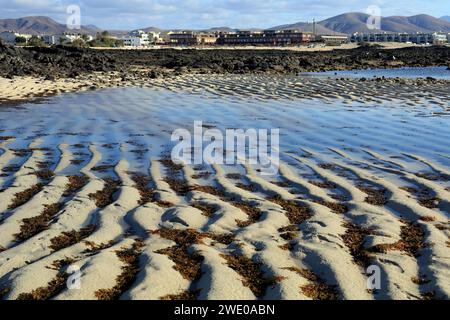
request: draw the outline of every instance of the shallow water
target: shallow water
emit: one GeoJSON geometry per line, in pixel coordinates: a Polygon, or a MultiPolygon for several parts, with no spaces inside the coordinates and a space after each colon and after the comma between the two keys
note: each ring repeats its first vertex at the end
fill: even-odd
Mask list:
{"type": "Polygon", "coordinates": [[[77,261],[82,271],[83,290],[62,290],[55,299],[95,299],[100,289],[113,288],[124,265],[116,256],[118,249],[128,248],[136,236],[145,240],[139,272],[132,286],[120,294],[123,299],[155,299],[200,288],[198,299],[285,299],[313,298],[299,288],[310,280],[300,278],[285,268],[292,266],[308,269],[330,286],[337,287],[341,299],[421,299],[422,294],[436,293],[437,298],[448,299],[450,292],[448,280],[448,220],[450,216],[450,151],[449,147],[450,123],[448,103],[441,98],[403,99],[357,102],[351,99],[297,99],[287,93],[285,98],[268,98],[263,100],[245,96],[245,83],[241,83],[240,95],[209,92],[187,93],[182,87],[174,91],[151,88],[119,88],[57,96],[40,103],[0,109],[0,159],[0,240],[0,278],[0,288],[7,285],[12,290],[7,299],[15,299],[21,294],[47,285],[59,271],[47,267],[64,257],[81,257],[77,261]],[[248,165],[185,167],[177,170],[159,159],[172,150],[171,133],[176,129],[193,130],[194,121],[203,121],[204,128],[280,129],[281,170],[274,176],[261,176],[248,165]],[[183,277],[174,264],[177,260],[159,250],[174,246],[174,242],[154,232],[165,228],[181,231],[187,228],[206,233],[230,234],[237,239],[230,243],[219,244],[208,241],[189,246],[205,256],[205,260],[198,263],[201,274],[198,279],[183,277]],[[365,270],[357,263],[359,256],[344,238],[360,238],[361,232],[366,248],[379,244],[389,246],[398,241],[411,241],[403,231],[408,222],[420,227],[419,240],[433,245],[420,250],[418,257],[395,250],[373,254],[370,261],[381,268],[382,289],[368,292],[365,270]],[[245,281],[223,257],[238,252],[255,261],[261,262],[265,277],[282,276],[280,282],[264,289],[262,293],[252,292],[245,281]],[[25,221],[56,201],[65,205],[47,227],[26,241],[18,242],[15,236],[25,221]],[[12,211],[8,205],[39,180],[33,175],[40,169],[39,164],[47,165],[56,175],[44,183],[43,190],[12,211]],[[81,230],[92,223],[96,230],[82,241],[56,252],[50,250],[53,238],[72,230],[81,230]],[[62,196],[69,176],[80,173],[88,175],[88,184],[69,197],[62,196]],[[120,180],[110,195],[99,194],[110,201],[102,208],[92,199],[111,182],[106,177],[120,180]],[[102,248],[93,255],[86,253],[86,243],[104,244],[118,241],[115,246],[102,248]],[[136,172],[145,176],[143,191],[134,179],[136,172]],[[419,285],[411,279],[419,275],[428,279],[426,285],[419,285]],[[202,212],[197,204],[209,204],[214,212],[202,212]],[[304,208],[303,214],[296,215],[294,208],[304,208]],[[295,234],[283,234],[288,226],[295,234]],[[19,169],[13,173],[9,172],[10,167],[19,169]],[[259,210],[257,218],[251,208],[259,210]],[[422,195],[428,196],[424,206],[422,195]],[[107,166],[95,171],[95,166],[107,166]],[[151,197],[143,199],[151,191],[151,197]]]}
{"type": "Polygon", "coordinates": [[[450,167],[450,153],[448,141],[450,134],[450,118],[448,112],[438,105],[405,106],[400,102],[387,102],[381,105],[368,107],[361,104],[345,105],[336,100],[335,104],[325,104],[318,100],[278,100],[258,101],[230,96],[220,96],[207,93],[201,94],[190,94],[145,88],[119,88],[86,93],[68,94],[52,98],[42,104],[28,104],[18,108],[0,109],[0,121],[3,134],[18,137],[8,147],[16,149],[25,148],[38,137],[42,140],[41,147],[54,148],[62,143],[87,145],[93,144],[100,148],[104,158],[101,162],[114,163],[125,156],[135,170],[145,170],[149,157],[158,157],[163,153],[171,150],[170,136],[175,129],[182,128],[193,131],[194,121],[203,121],[204,125],[224,130],[230,128],[280,129],[280,144],[282,156],[288,153],[298,154],[302,148],[321,153],[326,157],[336,157],[330,148],[335,148],[361,154],[366,149],[398,157],[405,153],[420,155],[450,167]],[[104,144],[115,144],[114,148],[104,148],[104,144]],[[143,151],[137,160],[136,150],[143,151]]]}
{"type": "Polygon", "coordinates": [[[395,77],[404,78],[421,78],[432,77],[438,79],[450,79],[450,70],[447,70],[448,67],[442,66],[444,67],[410,67],[406,68],[386,69],[368,69],[360,70],[338,71],[332,71],[313,73],[306,73],[306,75],[315,76],[334,76],[357,77],[364,77],[369,78],[374,77],[397,78],[395,77]]]}

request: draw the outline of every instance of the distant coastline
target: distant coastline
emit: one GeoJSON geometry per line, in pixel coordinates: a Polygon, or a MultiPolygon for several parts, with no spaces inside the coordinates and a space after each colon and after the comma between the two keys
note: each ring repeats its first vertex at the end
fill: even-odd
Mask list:
{"type": "MultiPolygon", "coordinates": [[[[41,48],[37,47],[16,47],[0,44],[0,73],[2,104],[23,101],[55,95],[60,93],[99,89],[108,87],[127,86],[139,86],[157,81],[161,82],[172,81],[178,77],[189,75],[234,75],[238,74],[295,75],[306,72],[383,68],[450,66],[450,47],[415,46],[393,49],[388,49],[377,46],[361,46],[346,50],[340,49],[336,50],[308,51],[260,48],[220,49],[200,49],[120,50],[84,49],[69,47],[41,48]]],[[[447,80],[436,80],[447,84],[447,80]]],[[[378,81],[387,81],[380,78],[378,81]]]]}

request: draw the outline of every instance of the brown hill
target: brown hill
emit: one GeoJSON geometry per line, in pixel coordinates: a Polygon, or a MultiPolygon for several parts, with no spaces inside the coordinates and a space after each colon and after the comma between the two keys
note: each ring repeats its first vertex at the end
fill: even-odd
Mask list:
{"type": "Polygon", "coordinates": [[[79,33],[94,34],[100,30],[94,26],[82,26],[80,30],[70,30],[63,24],[59,23],[52,19],[48,17],[40,16],[31,16],[15,19],[0,19],[0,32],[5,31],[14,31],[22,33],[31,34],[59,34],[65,32],[72,32],[79,33]]]}

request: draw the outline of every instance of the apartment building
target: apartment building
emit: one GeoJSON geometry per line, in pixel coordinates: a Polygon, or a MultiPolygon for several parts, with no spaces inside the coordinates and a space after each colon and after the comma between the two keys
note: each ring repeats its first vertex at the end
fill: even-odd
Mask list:
{"type": "Polygon", "coordinates": [[[314,37],[313,33],[305,32],[298,30],[266,30],[258,32],[244,31],[239,31],[235,33],[230,33],[220,34],[217,43],[221,45],[269,45],[278,46],[302,44],[312,41],[314,37]]]}
{"type": "Polygon", "coordinates": [[[215,45],[217,42],[218,36],[215,34],[205,33],[201,33],[203,34],[198,34],[197,37],[198,43],[202,45],[215,45]]]}
{"type": "Polygon", "coordinates": [[[205,45],[212,45],[216,44],[217,40],[217,35],[213,33],[203,33],[188,31],[183,31],[185,32],[170,33],[169,38],[170,36],[170,43],[182,46],[205,45]]]}
{"type": "Polygon", "coordinates": [[[187,32],[182,32],[172,33],[169,35],[171,44],[175,44],[183,46],[187,46],[196,45],[197,43],[197,38],[194,32],[185,31],[187,32]]]}
{"type": "Polygon", "coordinates": [[[148,35],[149,40],[150,44],[154,44],[163,43],[164,41],[164,39],[160,32],[152,31],[151,31],[147,33],[148,35]]]}
{"type": "Polygon", "coordinates": [[[149,34],[141,30],[135,30],[137,31],[133,31],[130,35],[123,38],[124,46],[129,47],[148,47],[150,44],[150,39],[149,34]]]}
{"type": "Polygon", "coordinates": [[[446,34],[434,33],[416,33],[412,34],[404,33],[388,33],[374,34],[360,33],[356,33],[352,35],[351,40],[353,42],[394,42],[422,44],[440,44],[444,43],[448,41],[446,34]]]}
{"type": "Polygon", "coordinates": [[[330,46],[338,46],[349,42],[349,37],[344,35],[320,35],[315,38],[320,42],[322,42],[330,46]]]}

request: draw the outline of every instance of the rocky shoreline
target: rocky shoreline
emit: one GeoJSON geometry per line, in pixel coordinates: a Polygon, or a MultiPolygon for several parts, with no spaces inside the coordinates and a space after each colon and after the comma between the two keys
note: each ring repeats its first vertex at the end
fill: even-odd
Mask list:
{"type": "Polygon", "coordinates": [[[375,68],[442,66],[450,66],[450,47],[414,47],[398,49],[384,49],[372,46],[363,46],[356,49],[346,50],[335,50],[327,52],[298,52],[283,50],[181,50],[170,49],[150,50],[111,50],[83,49],[62,47],[56,48],[21,48],[7,46],[0,44],[0,76],[4,77],[21,76],[43,76],[49,79],[63,77],[75,77],[85,73],[98,72],[115,72],[128,73],[140,69],[149,70],[148,77],[153,78],[163,75],[169,71],[177,74],[190,73],[202,73],[237,74],[252,73],[293,74],[301,72],[310,72],[375,68]]]}
{"type": "MultiPolygon", "coordinates": [[[[163,82],[172,82],[181,77],[197,75],[294,75],[304,72],[374,68],[416,67],[450,65],[450,47],[414,47],[398,49],[384,49],[372,46],[364,46],[354,49],[323,52],[298,52],[286,50],[222,50],[218,49],[200,50],[189,49],[181,50],[170,49],[148,50],[113,50],[83,49],[63,47],[49,48],[24,48],[8,46],[0,43],[0,105],[16,103],[61,93],[121,86],[139,86],[163,82]]],[[[400,84],[405,81],[409,84],[420,87],[424,85],[437,84],[448,86],[448,80],[425,79],[411,80],[378,78],[354,80],[350,81],[375,81],[379,83],[393,83],[400,84]]]]}

